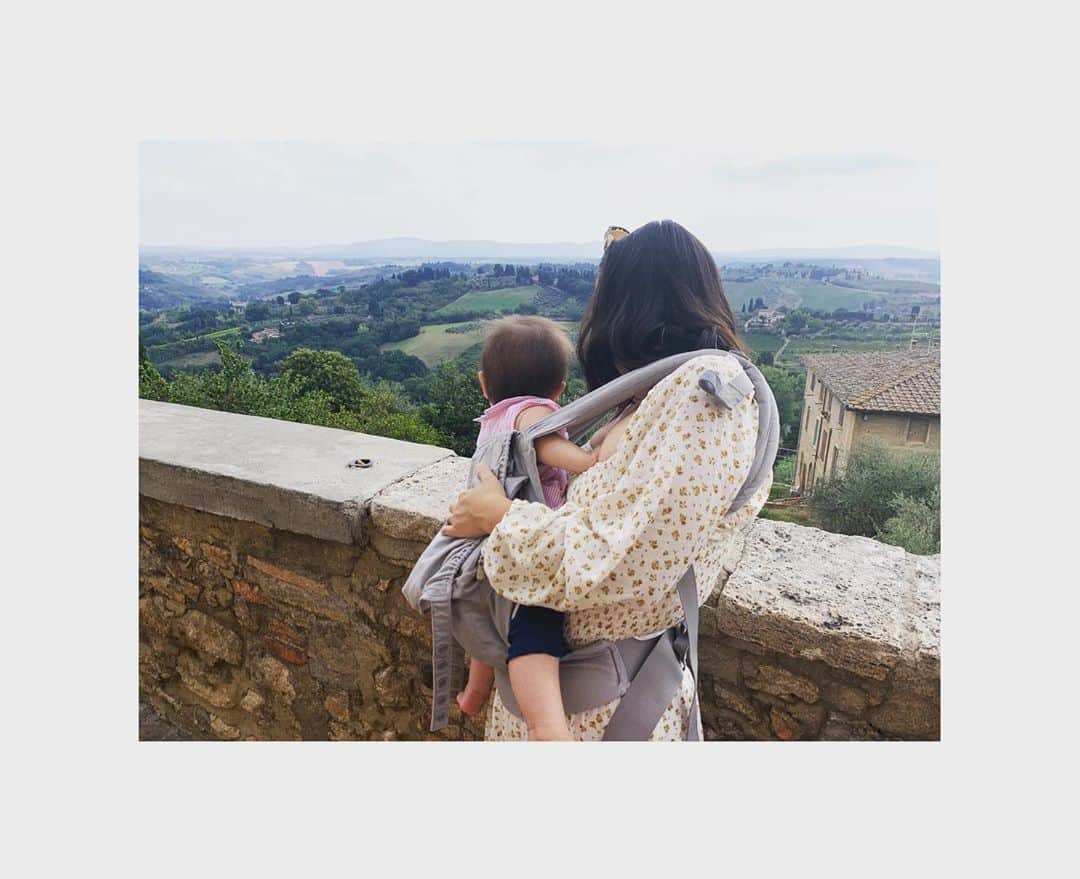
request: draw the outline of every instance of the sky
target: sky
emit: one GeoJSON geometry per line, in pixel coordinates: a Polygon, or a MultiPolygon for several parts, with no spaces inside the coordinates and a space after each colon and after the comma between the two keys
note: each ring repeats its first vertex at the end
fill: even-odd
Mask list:
{"type": "Polygon", "coordinates": [[[140,245],[207,247],[311,246],[406,236],[437,240],[479,239],[521,243],[594,241],[613,223],[631,228],[653,219],[671,218],[684,224],[714,251],[889,245],[938,251],[940,169],[935,161],[889,153],[737,152],[715,145],[482,142],[372,144],[307,142],[147,141],[139,146],[140,245]]]}

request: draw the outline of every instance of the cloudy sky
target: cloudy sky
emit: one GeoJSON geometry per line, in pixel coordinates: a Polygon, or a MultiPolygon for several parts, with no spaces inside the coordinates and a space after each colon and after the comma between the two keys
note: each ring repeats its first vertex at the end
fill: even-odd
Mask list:
{"type": "Polygon", "coordinates": [[[293,142],[145,142],[140,149],[140,244],[148,245],[219,246],[307,246],[406,236],[434,239],[485,239],[510,242],[586,242],[596,240],[610,223],[632,227],[664,216],[684,223],[713,250],[726,252],[770,248],[813,248],[879,244],[938,250],[939,173],[936,162],[891,154],[733,153],[719,146],[613,145],[556,143],[337,144],[293,142]]]}

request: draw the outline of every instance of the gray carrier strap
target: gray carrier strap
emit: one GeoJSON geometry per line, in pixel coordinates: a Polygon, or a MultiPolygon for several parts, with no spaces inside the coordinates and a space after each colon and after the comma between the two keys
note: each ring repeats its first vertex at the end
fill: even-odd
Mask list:
{"type": "Polygon", "coordinates": [[[745,369],[749,361],[737,353],[711,349],[703,349],[669,356],[619,376],[524,429],[521,433],[529,446],[539,438],[564,429],[568,431],[570,438],[576,442],[609,413],[621,404],[647,392],[671,373],[690,360],[703,356],[730,355],[737,357],[745,369]]]}
{"type": "Polygon", "coordinates": [[[632,676],[631,684],[621,699],[605,730],[603,741],[647,741],[682,684],[684,665],[690,668],[694,681],[694,696],[688,719],[687,741],[698,741],[698,625],[699,611],[696,579],[692,565],[678,583],[678,593],[685,617],[685,623],[668,630],[652,642],[637,642],[653,645],[645,660],[632,676]]]}
{"type": "Polygon", "coordinates": [[[780,433],[780,422],[778,408],[773,394],[760,370],[743,355],[736,352],[728,352],[743,366],[743,372],[736,375],[729,383],[722,383],[714,370],[705,371],[699,380],[699,386],[723,405],[732,408],[748,395],[753,393],[758,403],[758,428],[755,445],[755,454],[748,474],[743,484],[728,508],[728,513],[738,510],[749,501],[771,475],[778,448],[780,433]]]}
{"type": "Polygon", "coordinates": [[[473,550],[472,546],[465,544],[456,549],[448,564],[444,566],[426,583],[422,605],[431,617],[432,637],[433,698],[431,730],[435,731],[447,725],[449,721],[450,701],[461,674],[463,662],[459,649],[452,636],[452,617],[451,604],[453,581],[457,571],[459,556],[461,560],[473,550]]]}

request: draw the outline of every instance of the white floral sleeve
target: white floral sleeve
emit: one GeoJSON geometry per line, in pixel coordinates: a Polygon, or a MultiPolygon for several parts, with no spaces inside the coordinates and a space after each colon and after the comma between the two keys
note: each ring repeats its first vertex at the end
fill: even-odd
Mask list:
{"type": "MultiPolygon", "coordinates": [[[[484,570],[494,590],[514,601],[571,612],[604,609],[622,602],[637,621],[632,627],[647,632],[669,624],[676,584],[720,523],[747,474],[752,461],[757,429],[757,403],[748,398],[731,410],[719,406],[697,385],[702,372],[711,369],[728,380],[741,368],[730,358],[706,355],[689,361],[658,384],[642,401],[612,457],[595,465],[571,483],[566,505],[554,511],[539,503],[515,501],[484,546],[484,570]]],[[[752,518],[761,502],[747,511],[752,518]]]]}

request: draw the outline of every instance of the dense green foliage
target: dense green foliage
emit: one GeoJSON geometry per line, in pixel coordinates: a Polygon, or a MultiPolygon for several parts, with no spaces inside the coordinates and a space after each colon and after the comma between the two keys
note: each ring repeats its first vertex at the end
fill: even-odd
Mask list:
{"type": "Polygon", "coordinates": [[[473,420],[482,413],[488,404],[482,394],[474,371],[468,370],[458,363],[451,361],[435,368],[431,373],[424,390],[426,401],[423,410],[429,423],[436,425],[448,438],[447,445],[460,455],[471,456],[474,451],[479,425],[473,420]]]}
{"type": "Polygon", "coordinates": [[[760,364],[759,368],[772,390],[777,403],[780,419],[781,433],[780,444],[783,448],[793,446],[797,441],[803,401],[804,374],[780,366],[760,364]]]}
{"type": "Polygon", "coordinates": [[[940,548],[940,457],[933,453],[895,455],[879,444],[868,443],[851,454],[844,475],[820,481],[809,498],[810,506],[823,528],[836,532],[874,537],[903,546],[913,552],[937,552],[940,548]]]}
{"type": "Polygon", "coordinates": [[[305,369],[298,364],[296,373],[282,373],[269,379],[259,376],[237,349],[220,341],[217,346],[221,362],[220,368],[204,370],[195,375],[180,373],[167,382],[146,358],[140,359],[140,397],[181,404],[351,430],[428,444],[447,445],[446,436],[422,415],[393,384],[363,382],[355,373],[357,396],[353,405],[345,406],[334,395],[351,395],[353,376],[342,376],[335,361],[305,369]],[[325,379],[331,391],[317,386],[325,379]]]}
{"type": "Polygon", "coordinates": [[[318,351],[300,347],[288,355],[282,363],[282,376],[293,381],[302,393],[317,391],[324,393],[336,409],[355,409],[360,405],[364,392],[359,372],[351,360],[338,351],[318,351]]]}
{"type": "Polygon", "coordinates": [[[882,530],[876,536],[884,542],[904,547],[911,552],[919,554],[930,554],[939,552],[941,543],[940,532],[940,486],[935,486],[926,498],[914,498],[902,493],[893,498],[891,505],[896,515],[886,521],[882,530]]]}

